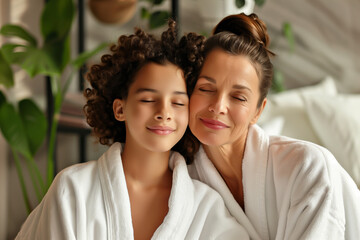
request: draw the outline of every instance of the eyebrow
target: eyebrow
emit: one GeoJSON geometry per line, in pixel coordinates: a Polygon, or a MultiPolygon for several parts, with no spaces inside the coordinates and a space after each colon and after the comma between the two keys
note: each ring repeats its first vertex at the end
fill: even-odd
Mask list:
{"type": "MultiPolygon", "coordinates": [[[[135,94],[138,94],[144,92],[148,92],[156,93],[160,92],[155,89],[147,88],[140,88],[136,90],[135,94]]],[[[174,91],[173,94],[178,95],[187,95],[187,93],[182,91],[174,91]]]]}
{"type": "MultiPolygon", "coordinates": [[[[244,89],[249,91],[252,92],[251,89],[243,85],[236,84],[232,86],[235,89],[243,90],[244,89]]],[[[206,76],[200,76],[197,78],[203,78],[212,83],[216,84],[216,80],[210,77],[206,76]]]]}
{"type": "Polygon", "coordinates": [[[203,78],[210,82],[215,84],[216,82],[216,80],[210,77],[206,76],[200,76],[197,78],[203,78]]]}

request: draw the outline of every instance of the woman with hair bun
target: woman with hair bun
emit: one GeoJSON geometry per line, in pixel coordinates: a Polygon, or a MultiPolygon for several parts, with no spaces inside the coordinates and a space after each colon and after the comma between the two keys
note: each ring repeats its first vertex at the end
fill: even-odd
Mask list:
{"type": "Polygon", "coordinates": [[[255,15],[236,14],[226,17],[214,28],[213,35],[206,40],[204,48],[204,62],[196,80],[189,83],[191,87],[189,128],[201,144],[194,161],[189,167],[192,176],[208,184],[221,194],[230,212],[248,231],[251,239],[360,239],[360,193],[355,183],[327,149],[312,143],[281,136],[268,136],[256,123],[267,103],[266,97],[272,81],[273,67],[270,59],[274,54],[268,49],[269,39],[265,24],[255,15]]]}
{"type": "Polygon", "coordinates": [[[193,146],[186,133],[188,124],[188,98],[186,81],[200,65],[202,57],[200,51],[203,41],[202,37],[191,32],[177,41],[175,21],[169,21],[169,27],[159,40],[139,29],[131,36],[120,36],[117,44],[111,47],[111,54],[102,55],[101,63],[92,66],[87,78],[92,86],[85,91],[87,102],[84,108],[87,120],[101,144],[112,145],[98,160],[69,167],[58,174],[43,200],[30,215],[22,227],[16,239],[84,239],[112,239],[116,240],[147,239],[249,239],[247,232],[228,212],[220,195],[205,184],[190,178],[186,164],[193,160],[193,146]]]}

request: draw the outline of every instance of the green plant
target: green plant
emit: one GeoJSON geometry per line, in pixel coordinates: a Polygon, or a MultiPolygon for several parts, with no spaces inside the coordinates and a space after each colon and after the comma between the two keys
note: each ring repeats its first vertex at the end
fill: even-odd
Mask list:
{"type": "MultiPolygon", "coordinates": [[[[286,38],[287,43],[289,52],[292,53],[295,51],[295,40],[292,28],[292,25],[288,22],[284,22],[282,26],[281,32],[281,36],[286,38]]],[[[277,93],[284,91],[285,91],[284,82],[284,77],[281,71],[275,66],[274,65],[273,82],[272,86],[271,88],[272,92],[277,93]]],[[[270,47],[271,48],[275,48],[275,45],[277,42],[275,38],[270,47]]]]}
{"type": "Polygon", "coordinates": [[[141,18],[147,20],[148,20],[149,27],[150,29],[154,29],[162,26],[166,24],[168,20],[171,16],[170,12],[165,10],[155,10],[153,9],[160,5],[166,0],[142,0],[142,1],[147,3],[147,7],[142,7],[141,10],[141,18]]]}
{"type": "Polygon", "coordinates": [[[11,65],[18,65],[32,77],[38,75],[49,76],[54,103],[52,120],[49,124],[44,114],[32,99],[23,99],[14,105],[7,100],[4,94],[0,90],[0,128],[13,154],[27,211],[31,212],[32,208],[29,198],[29,193],[25,183],[21,163],[21,155],[25,160],[26,167],[29,172],[34,190],[38,201],[40,202],[54,178],[54,159],[53,159],[58,120],[63,99],[75,72],[91,57],[104,48],[108,44],[100,44],[96,49],[82,54],[75,59],[71,60],[70,32],[76,9],[73,0],[50,0],[45,5],[41,16],[40,25],[43,45],[39,46],[37,39],[29,32],[19,25],[7,24],[1,27],[0,34],[17,39],[17,43],[9,42],[2,45],[0,49],[0,83],[9,88],[15,85],[11,65]],[[48,141],[47,158],[47,176],[44,180],[35,161],[35,155],[39,148],[43,144],[48,128],[51,128],[48,141]],[[65,74],[65,69],[69,69],[70,74],[65,74]],[[64,85],[61,81],[66,77],[64,85]]]}

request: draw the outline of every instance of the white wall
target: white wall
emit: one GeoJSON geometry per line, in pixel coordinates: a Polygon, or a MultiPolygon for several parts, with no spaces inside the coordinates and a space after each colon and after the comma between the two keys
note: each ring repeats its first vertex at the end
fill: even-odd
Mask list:
{"type": "Polygon", "coordinates": [[[290,22],[293,26],[296,39],[296,48],[294,54],[289,54],[284,41],[280,41],[276,50],[275,50],[278,55],[275,59],[275,63],[283,72],[287,78],[287,85],[292,88],[316,83],[328,76],[332,76],[336,81],[337,87],[340,92],[355,93],[360,93],[360,46],[359,42],[360,36],[360,27],[358,15],[360,11],[360,1],[348,0],[305,0],[301,1],[293,0],[272,0],[266,2],[262,8],[257,10],[261,18],[266,22],[271,33],[279,33],[282,23],[286,21],[290,22]]]}

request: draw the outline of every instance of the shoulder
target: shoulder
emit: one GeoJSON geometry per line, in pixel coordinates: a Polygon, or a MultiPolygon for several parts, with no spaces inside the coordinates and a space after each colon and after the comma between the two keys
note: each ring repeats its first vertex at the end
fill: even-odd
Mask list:
{"type": "Polygon", "coordinates": [[[318,145],[305,141],[284,137],[271,137],[269,142],[268,161],[269,170],[268,173],[273,175],[275,185],[279,188],[287,189],[288,191],[293,193],[293,198],[294,202],[300,201],[304,197],[312,195],[316,196],[320,194],[326,196],[333,195],[335,183],[339,181],[339,167],[333,155],[326,149],[318,145]],[[297,200],[295,196],[300,197],[297,200]]]}
{"type": "Polygon", "coordinates": [[[76,164],[66,168],[59,172],[56,176],[54,180],[54,183],[60,182],[73,181],[77,181],[81,179],[86,180],[93,177],[94,174],[97,174],[97,161],[88,161],[90,162],[76,164]]]}
{"type": "Polygon", "coordinates": [[[64,169],[57,174],[52,183],[48,191],[47,196],[48,197],[52,196],[56,198],[61,196],[70,194],[71,195],[76,195],[84,193],[89,192],[96,182],[98,182],[98,174],[97,161],[91,161],[86,163],[76,164],[64,169]]]}
{"type": "Polygon", "coordinates": [[[269,136],[269,159],[273,161],[275,165],[276,164],[288,164],[296,166],[309,167],[324,167],[325,170],[332,166],[334,167],[337,162],[335,158],[330,151],[323,147],[313,143],[305,141],[282,136],[269,136]]]}
{"type": "MultiPolygon", "coordinates": [[[[268,155],[268,163],[271,169],[275,182],[283,183],[278,186],[286,185],[290,189],[299,193],[303,193],[303,196],[309,194],[316,194],[316,191],[321,192],[325,195],[330,195],[334,194],[334,189],[341,181],[340,176],[341,168],[333,155],[325,148],[313,143],[281,136],[282,137],[270,137],[268,155]]],[[[302,194],[295,194],[298,196],[302,196],[302,194]]]]}

